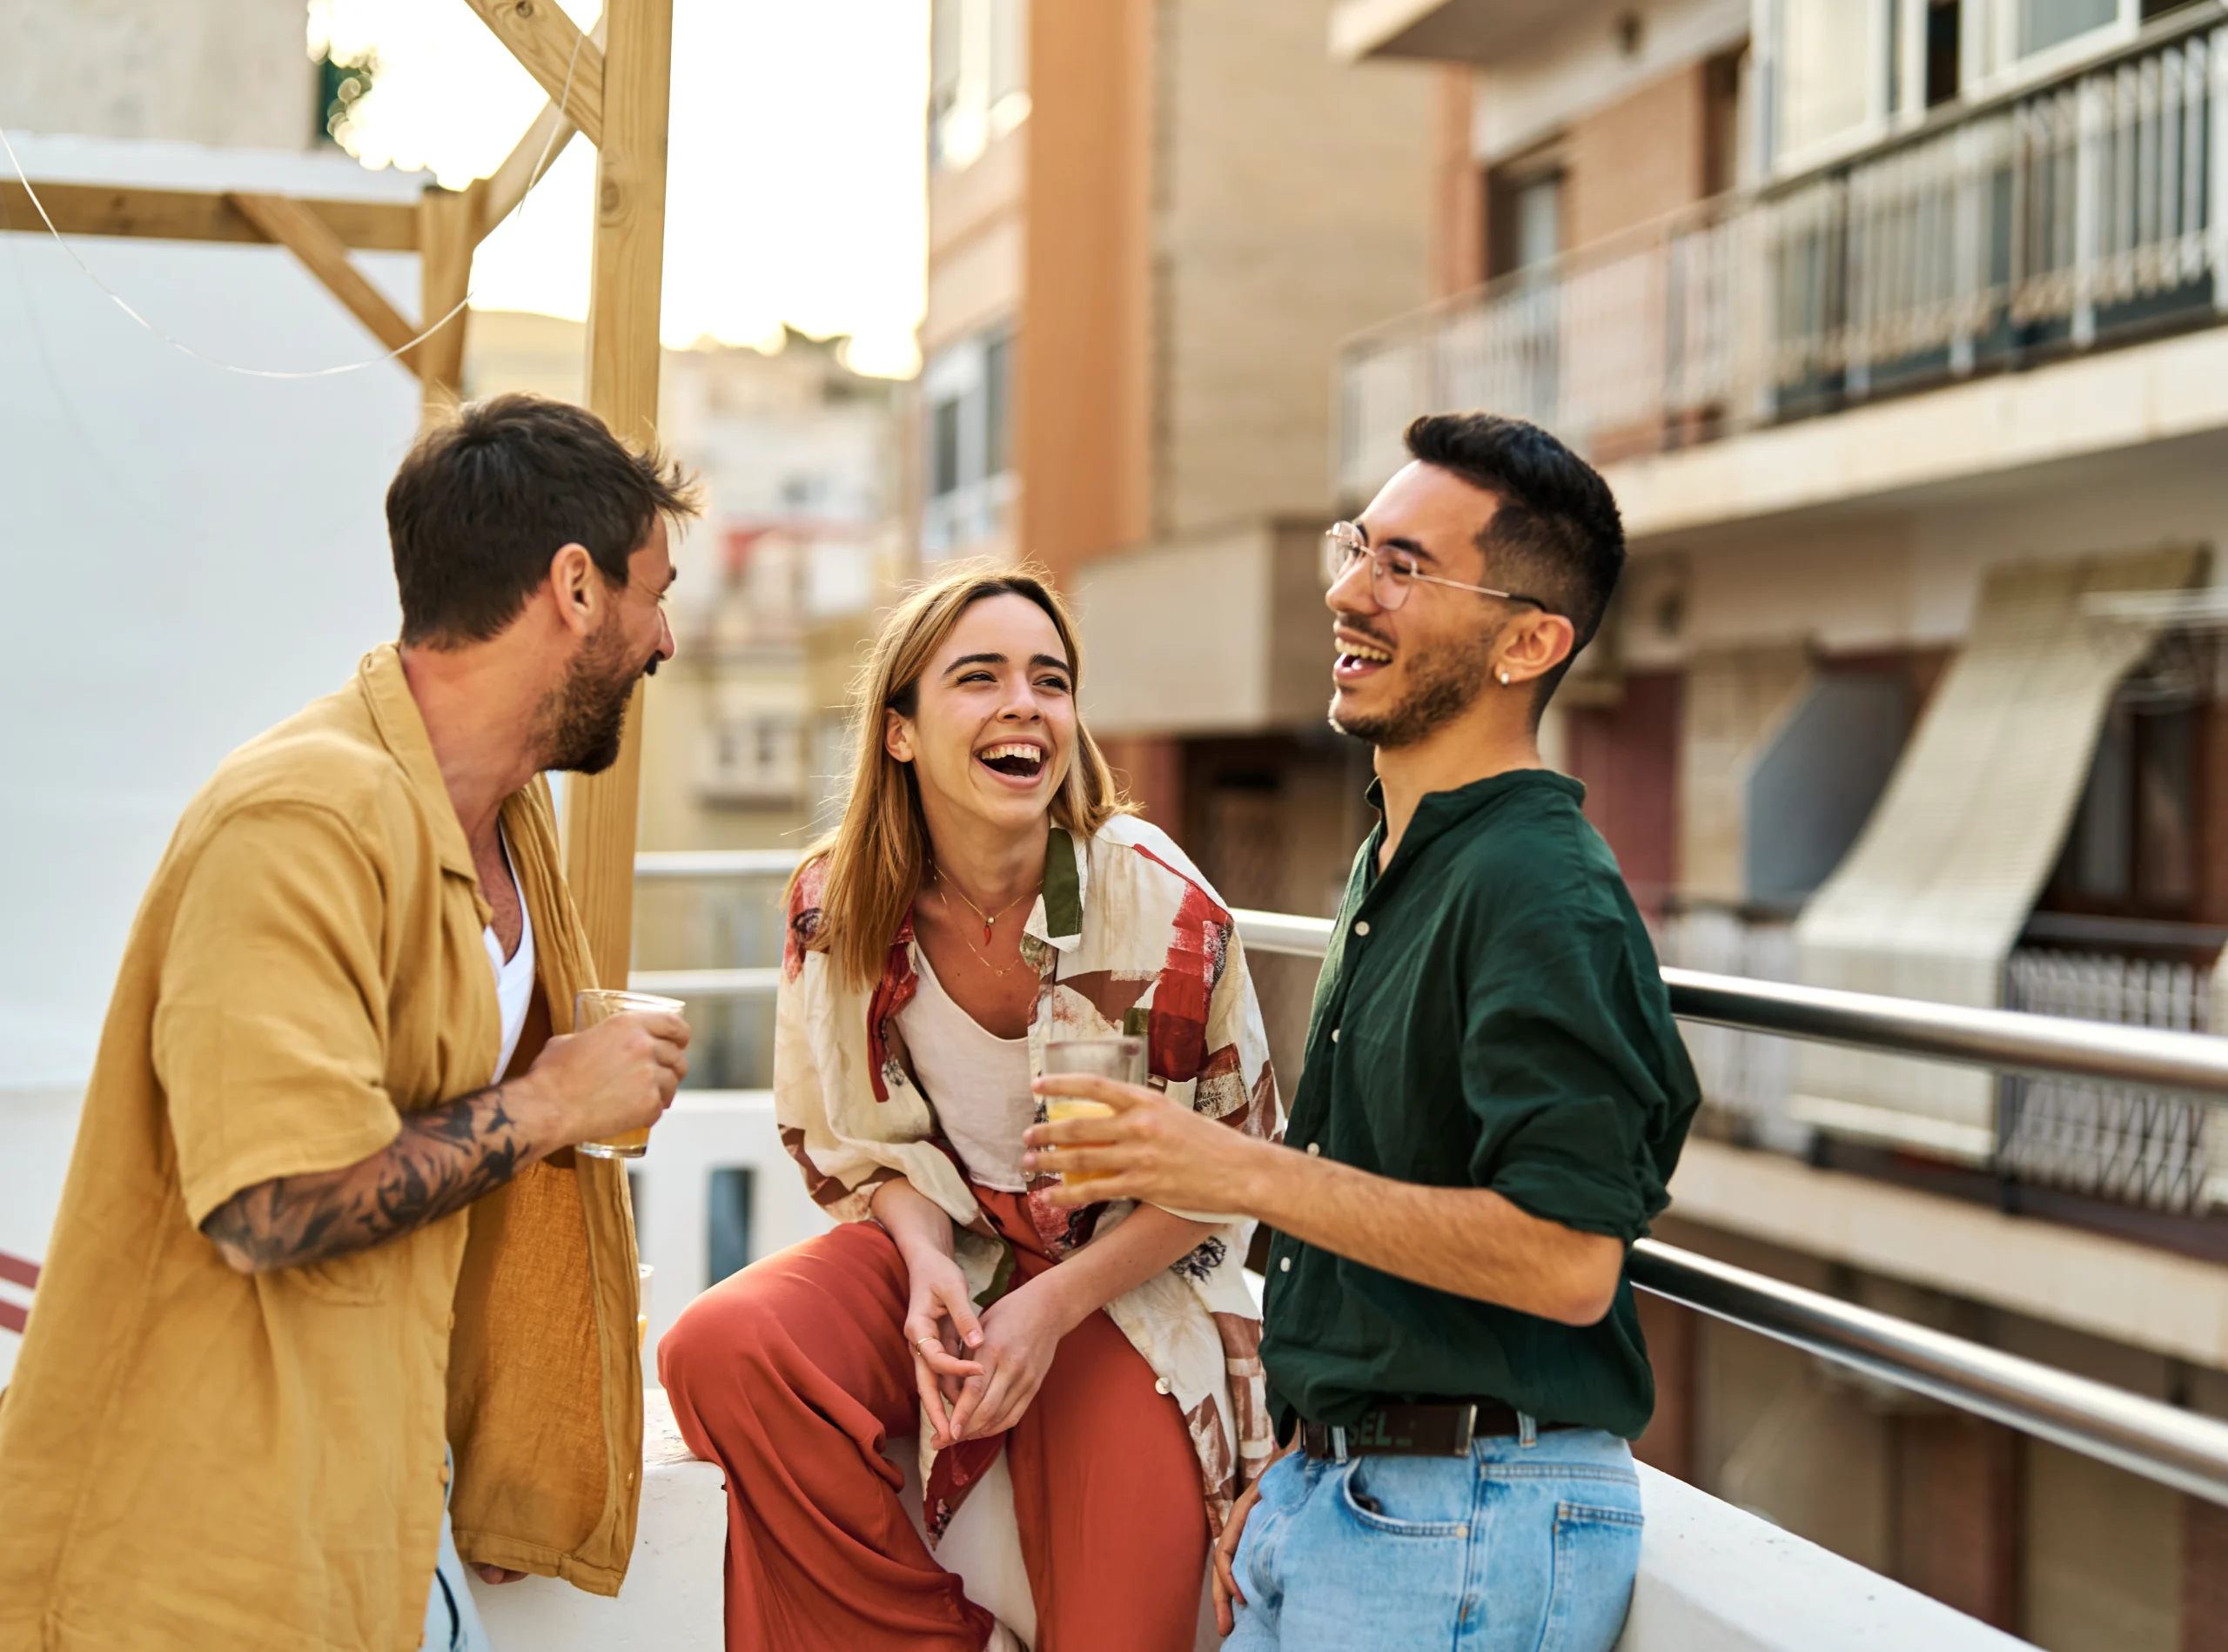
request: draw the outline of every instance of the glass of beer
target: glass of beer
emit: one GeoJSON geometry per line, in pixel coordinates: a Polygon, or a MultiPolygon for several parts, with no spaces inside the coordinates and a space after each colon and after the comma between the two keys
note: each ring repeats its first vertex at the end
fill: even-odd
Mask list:
{"type": "MultiPolygon", "coordinates": [[[[662,1011],[681,1015],[687,1007],[682,1000],[614,989],[588,989],[576,993],[574,1029],[577,1032],[621,1014],[632,1012],[662,1011]]],[[[594,1157],[614,1158],[638,1158],[645,1152],[651,1131],[647,1126],[604,1139],[578,1143],[576,1152],[594,1157]]]]}
{"type": "MultiPolygon", "coordinates": [[[[1044,1071],[1048,1075],[1084,1074],[1131,1084],[1143,1084],[1146,1077],[1146,1044],[1141,1036],[1120,1035],[1051,1041],[1046,1046],[1044,1071]]],[[[1044,1102],[1048,1123],[1112,1116],[1112,1109],[1103,1103],[1077,1098],[1048,1097],[1044,1102]]],[[[1104,1177],[1068,1172],[1061,1179],[1079,1185],[1104,1177]]]]}

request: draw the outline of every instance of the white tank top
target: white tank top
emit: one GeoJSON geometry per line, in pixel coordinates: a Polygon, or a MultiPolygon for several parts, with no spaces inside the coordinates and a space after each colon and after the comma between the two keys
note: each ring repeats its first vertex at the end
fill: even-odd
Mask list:
{"type": "Polygon", "coordinates": [[[1027,1037],[1007,1040],[988,1031],[953,999],[938,979],[923,948],[915,945],[918,990],[897,1017],[917,1079],[934,1106],[944,1133],[974,1179],[1001,1192],[1023,1192],[1028,1184],[1021,1167],[1022,1132],[1036,1119],[1027,1037]]]}
{"type": "Polygon", "coordinates": [[[501,1047],[491,1084],[502,1081],[520,1039],[532,998],[535,978],[535,947],[531,917],[513,867],[510,866],[507,842],[501,843],[507,867],[518,894],[522,928],[517,948],[507,960],[499,937],[492,924],[484,928],[484,941],[495,976],[501,1024],[501,1047]]]}

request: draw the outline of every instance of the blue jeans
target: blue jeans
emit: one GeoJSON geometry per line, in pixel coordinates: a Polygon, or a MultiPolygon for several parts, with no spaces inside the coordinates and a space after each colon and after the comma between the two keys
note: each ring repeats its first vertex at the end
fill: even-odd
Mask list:
{"type": "Polygon", "coordinates": [[[1639,1561],[1642,1521],[1639,1487],[1626,1442],[1604,1432],[1575,1430],[1540,1434],[1528,1445],[1512,1436],[1480,1440],[1466,1458],[1359,1455],[1341,1463],[1290,1453],[1268,1469],[1235,1557],[1235,1575],[1246,1600],[1223,1652],[1353,1652],[1353,1649],[1447,1649],[1449,1652],[1607,1652],[1621,1631],[1639,1561]]]}

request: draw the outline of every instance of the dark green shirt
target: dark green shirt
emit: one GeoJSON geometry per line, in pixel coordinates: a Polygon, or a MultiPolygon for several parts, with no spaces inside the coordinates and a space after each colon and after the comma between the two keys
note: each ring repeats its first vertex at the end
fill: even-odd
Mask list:
{"type": "MultiPolygon", "coordinates": [[[[1580,814],[1581,785],[1549,771],[1527,769],[1425,797],[1384,875],[1376,870],[1382,823],[1356,859],[1314,999],[1305,1067],[1287,1125],[1287,1145],[1411,1184],[1493,1189],[1535,1217],[1632,1242],[1668,1202],[1666,1189],[1699,1097],[1648,937],[1607,847],[1580,814]]],[[[1540,1418],[1637,1437],[1654,1409],[1654,1383],[1628,1280],[1603,1321],[1580,1329],[1414,1284],[1278,1234],[1271,1249],[1262,1353],[1280,1433],[1296,1414],[1320,1422],[1351,1423],[1375,1399],[1494,1398],[1540,1418]]]]}

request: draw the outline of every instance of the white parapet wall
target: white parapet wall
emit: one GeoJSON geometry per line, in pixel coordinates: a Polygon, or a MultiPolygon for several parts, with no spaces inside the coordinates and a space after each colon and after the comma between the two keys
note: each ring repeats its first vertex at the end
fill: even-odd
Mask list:
{"type": "Polygon", "coordinates": [[[1644,1467],[1641,1471],[1646,1521],[1640,1574],[1619,1652],[2012,1652],[2030,1645],[1665,1474],[1644,1467]]]}
{"type": "MultiPolygon", "coordinates": [[[[1664,1474],[1641,1468],[1647,1525],[1632,1610],[1617,1652],[2015,1652],[2029,1645],[1664,1474]]],[[[689,1456],[662,1393],[646,1395],[645,1469],[635,1556],[620,1595],[607,1600],[540,1577],[499,1587],[473,1584],[491,1641],[507,1652],[719,1652],[723,1642],[722,1596],[727,1507],[723,1472],[689,1456]]],[[[1214,1646],[1212,1630],[1203,1622],[1199,1648],[1214,1646]]]]}
{"type": "Polygon", "coordinates": [[[727,1529],[725,1477],[720,1467],[695,1460],[682,1441],[664,1394],[654,1390],[645,1393],[644,1471],[634,1555],[618,1597],[596,1597],[556,1580],[533,1577],[495,1587],[470,1580],[490,1641],[505,1652],[720,1652],[723,1645],[723,1572],[727,1529]]]}

